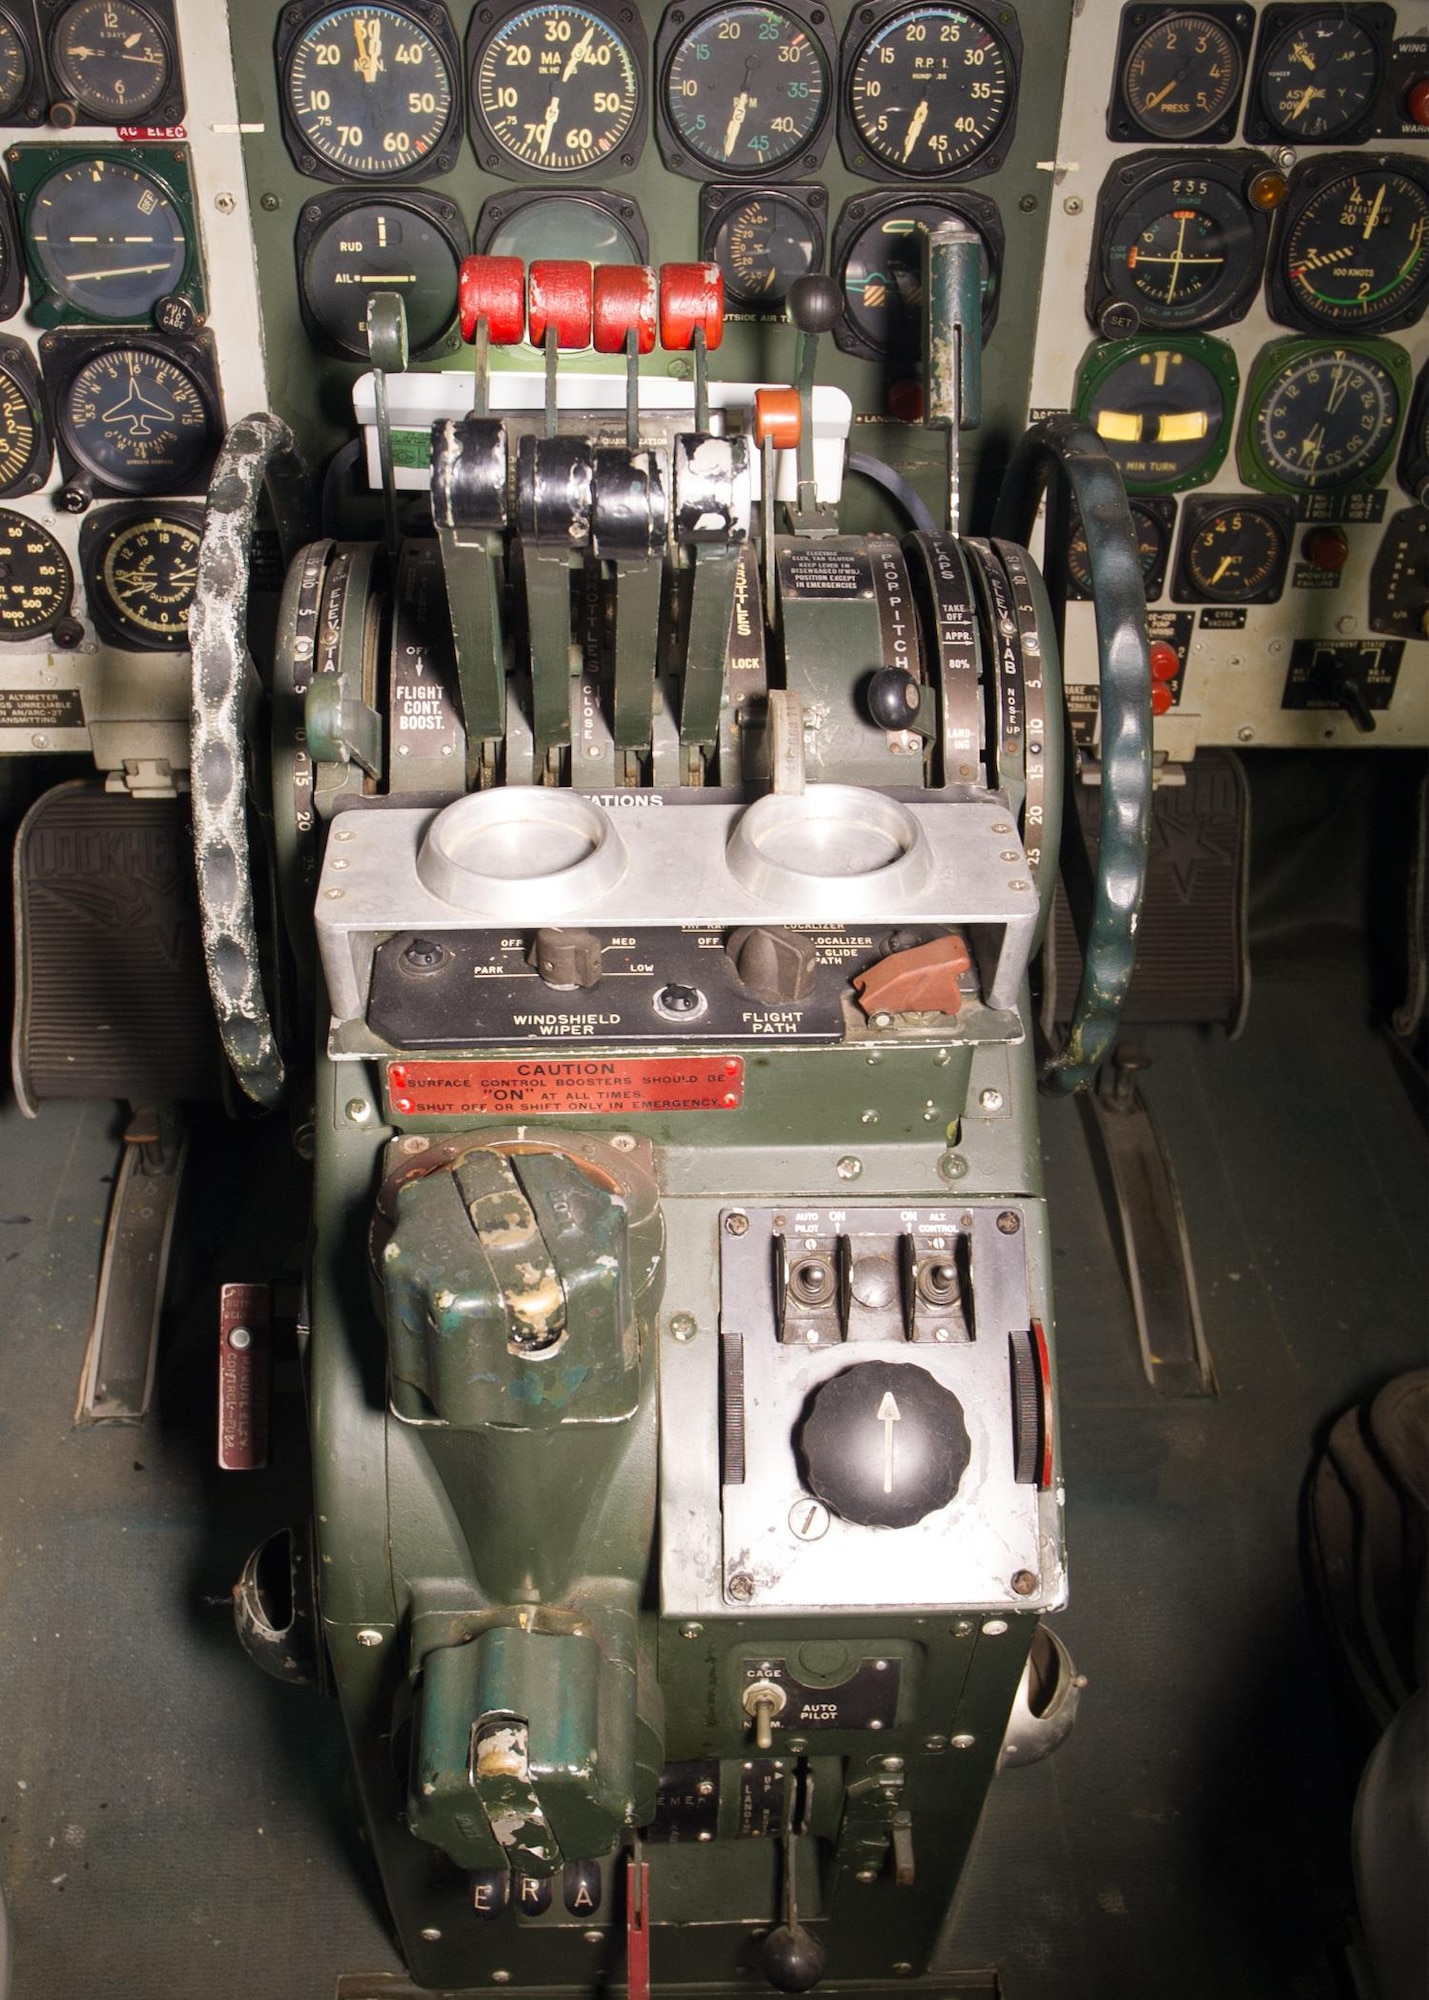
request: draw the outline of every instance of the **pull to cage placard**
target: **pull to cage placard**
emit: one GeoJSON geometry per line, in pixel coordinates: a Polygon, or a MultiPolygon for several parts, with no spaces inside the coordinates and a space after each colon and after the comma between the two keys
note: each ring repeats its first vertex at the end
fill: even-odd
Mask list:
{"type": "Polygon", "coordinates": [[[390,1109],[399,1115],[440,1116],[505,1115],[634,1115],[654,1111],[737,1110],[743,1102],[744,1066],[742,1058],[718,1056],[654,1058],[592,1057],[390,1062],[386,1065],[386,1086],[390,1109]]]}

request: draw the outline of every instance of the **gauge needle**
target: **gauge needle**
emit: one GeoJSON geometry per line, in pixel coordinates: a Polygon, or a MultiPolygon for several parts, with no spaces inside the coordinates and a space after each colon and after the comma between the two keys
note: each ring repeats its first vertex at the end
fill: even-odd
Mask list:
{"type": "Polygon", "coordinates": [[[544,157],[547,153],[559,112],[559,94],[548,103],[545,121],[538,133],[538,157],[544,157]]]}
{"type": "Polygon", "coordinates": [[[1227,572],[1238,564],[1239,556],[1233,553],[1225,556],[1221,559],[1210,580],[1212,586],[1219,583],[1227,572]]]}
{"type": "Polygon", "coordinates": [[[920,101],[912,116],[906,137],[902,160],[906,163],[910,157],[929,115],[929,102],[926,96],[920,101]]]}
{"type": "Polygon", "coordinates": [[[1290,119],[1296,119],[1302,116],[1315,99],[1324,97],[1326,93],[1312,84],[1307,85],[1299,97],[1287,106],[1286,117],[1290,119]]]}
{"type": "Polygon", "coordinates": [[[1316,464],[1323,448],[1324,438],[1324,426],[1322,425],[1307,432],[1300,446],[1299,457],[1302,465],[1312,465],[1316,464]]]}
{"type": "Polygon", "coordinates": [[[1363,240],[1367,242],[1378,221],[1379,215],[1384,202],[1387,183],[1382,180],[1369,213],[1363,232],[1363,240]]]}
{"type": "Polygon", "coordinates": [[[741,91],[734,101],[731,116],[724,135],[723,154],[726,159],[730,158],[749,109],[750,99],[746,91],[741,91]]]}
{"type": "Polygon", "coordinates": [[[69,282],[89,282],[133,275],[147,275],[167,271],[170,267],[170,260],[158,262],[145,263],[122,267],[114,267],[67,274],[69,282]]]}
{"type": "Polygon", "coordinates": [[[1350,385],[1350,377],[1342,365],[1337,365],[1332,373],[1331,383],[1326,403],[1326,414],[1335,413],[1346,394],[1350,385]]]}
{"type": "Polygon", "coordinates": [[[573,48],[562,75],[562,83],[571,79],[582,62],[586,60],[593,40],[594,24],[592,24],[573,48]]]}
{"type": "Polygon", "coordinates": [[[1290,52],[1292,60],[1299,62],[1305,67],[1313,71],[1315,67],[1314,59],[1311,55],[1306,44],[1302,41],[1297,41],[1290,52]]]}
{"type": "Polygon", "coordinates": [[[1149,94],[1144,102],[1145,109],[1156,109],[1182,81],[1181,77],[1177,75],[1165,86],[1159,91],[1149,94]]]}
{"type": "Polygon", "coordinates": [[[368,85],[374,84],[380,67],[381,39],[380,23],[375,18],[366,20],[354,19],[354,32],[357,45],[356,67],[368,85]]]}

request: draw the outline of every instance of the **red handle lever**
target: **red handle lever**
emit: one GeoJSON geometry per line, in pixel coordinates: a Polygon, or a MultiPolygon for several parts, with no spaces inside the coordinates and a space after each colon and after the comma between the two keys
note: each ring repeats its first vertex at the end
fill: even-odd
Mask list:
{"type": "Polygon", "coordinates": [[[531,263],[528,276],[528,337],[534,346],[544,345],[548,331],[554,331],[557,348],[566,350],[587,348],[591,342],[593,275],[591,264],[572,260],[536,260],[531,263]]]}
{"type": "Polygon", "coordinates": [[[654,270],[644,266],[601,265],[595,269],[593,291],[593,344],[598,353],[624,352],[628,332],[636,332],[638,354],[647,354],[654,349],[657,326],[657,290],[654,270]]]}
{"type": "Polygon", "coordinates": [[[719,265],[712,263],[667,263],[660,267],[660,339],[667,350],[685,351],[693,347],[696,331],[703,328],[706,349],[713,352],[721,344],[724,319],[724,280],[719,265]]]}
{"type": "Polygon", "coordinates": [[[463,341],[473,343],[478,322],[485,318],[491,343],[500,346],[517,344],[522,340],[525,328],[525,266],[521,258],[500,256],[468,256],[461,264],[458,287],[459,322],[463,341]]]}

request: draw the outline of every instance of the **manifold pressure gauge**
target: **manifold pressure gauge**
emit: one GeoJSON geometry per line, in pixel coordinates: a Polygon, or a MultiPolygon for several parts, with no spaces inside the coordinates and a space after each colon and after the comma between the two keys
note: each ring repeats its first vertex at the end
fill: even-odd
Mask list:
{"type": "Polygon", "coordinates": [[[1277,224],[1269,291],[1271,314],[1283,324],[1343,332],[1386,330],[1410,324],[1421,315],[1429,296],[1429,165],[1407,155],[1336,154],[1298,168],[1277,224]]]}
{"type": "Polygon", "coordinates": [[[663,31],[656,48],[662,79],[660,109],[669,165],[686,172],[760,176],[800,155],[805,170],[817,165],[818,151],[812,149],[824,125],[831,93],[832,51],[826,51],[810,20],[827,18],[816,8],[809,21],[787,8],[742,2],[703,14],[668,47],[663,31]]]}
{"type": "Polygon", "coordinates": [[[1246,185],[1272,165],[1260,154],[1191,154],[1178,157],[1142,152],[1117,164],[1099,194],[1096,227],[1097,253],[1089,272],[1088,315],[1097,326],[1109,307],[1130,308],[1145,326],[1158,329],[1223,325],[1243,317],[1259,290],[1269,237],[1269,218],[1246,199],[1246,185]]]}
{"type": "Polygon", "coordinates": [[[412,179],[451,168],[460,142],[459,58],[454,36],[443,10],[422,0],[399,5],[393,0],[376,0],[376,4],[329,6],[282,32],[278,52],[285,141],[300,171],[329,179],[384,180],[399,176],[412,179]]]}
{"type": "Polygon", "coordinates": [[[1242,474],[1251,483],[1269,490],[1301,493],[1370,485],[1389,467],[1401,415],[1409,396],[1410,364],[1404,351],[1387,342],[1333,344],[1311,339],[1276,343],[1258,355],[1251,374],[1239,451],[1242,474]]]}
{"type": "Polygon", "coordinates": [[[0,507],[0,640],[13,641],[30,639],[53,630],[56,622],[68,614],[74,582],[67,556],[53,535],[26,515],[0,507]]]}
{"type": "Polygon", "coordinates": [[[1015,14],[1005,6],[989,17],[956,5],[916,5],[896,8],[846,51],[845,119],[840,137],[847,162],[854,170],[919,180],[940,179],[961,171],[988,172],[1002,160],[1012,135],[1021,44],[1015,14]]]}
{"type": "Polygon", "coordinates": [[[1113,139],[1142,137],[1163,143],[1194,140],[1209,144],[1233,136],[1254,17],[1246,7],[1213,5],[1193,10],[1131,6],[1124,11],[1108,132],[1113,139]]]}
{"type": "Polygon", "coordinates": [[[1225,344],[1194,334],[1172,341],[1116,341],[1092,349],[1078,376],[1075,411],[1096,430],[1121,473],[1129,491],[1166,492],[1206,483],[1220,467],[1229,444],[1239,377],[1234,354],[1225,344]]]}
{"type": "Polygon", "coordinates": [[[1283,503],[1256,497],[1196,496],[1185,503],[1176,576],[1172,594],[1175,601],[1236,605],[1277,601],[1282,592],[1294,528],[1293,510],[1283,503]]]}
{"type": "Polygon", "coordinates": [[[820,216],[826,199],[822,188],[793,187],[787,191],[710,188],[701,191],[702,256],[718,264],[724,276],[726,299],[731,308],[780,311],[794,280],[820,268],[825,237],[820,216]]]}
{"type": "Polygon", "coordinates": [[[470,50],[472,143],[482,166],[510,178],[632,168],[638,158],[643,95],[642,66],[633,35],[637,21],[632,11],[628,28],[620,28],[593,7],[570,0],[539,0],[506,16],[490,30],[480,29],[480,14],[473,15],[470,50]]]}
{"type": "Polygon", "coordinates": [[[134,123],[155,111],[177,80],[173,44],[155,14],[129,0],[73,0],[57,14],[49,35],[49,64],[60,93],[89,121],[106,124],[134,123]]]}
{"type": "Polygon", "coordinates": [[[188,615],[195,593],[202,518],[197,511],[130,506],[107,507],[86,522],[81,538],[81,566],[90,613],[107,641],[127,649],[143,651],[183,649],[188,644],[188,615]]]}

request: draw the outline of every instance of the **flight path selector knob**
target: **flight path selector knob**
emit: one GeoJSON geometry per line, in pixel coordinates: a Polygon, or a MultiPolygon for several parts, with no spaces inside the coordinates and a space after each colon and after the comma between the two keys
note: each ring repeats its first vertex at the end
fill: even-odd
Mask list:
{"type": "Polygon", "coordinates": [[[798,1438],[809,1490],[841,1518],[857,1525],[895,1528],[908,1527],[952,1501],[970,1461],[971,1449],[961,1402],[919,1365],[871,1361],[857,1363],[818,1387],[798,1438]]]}

